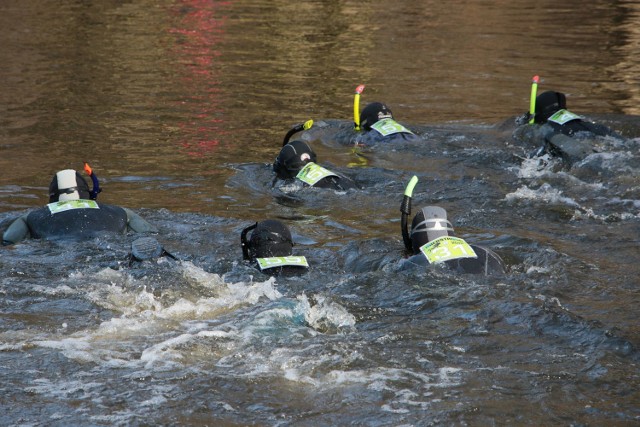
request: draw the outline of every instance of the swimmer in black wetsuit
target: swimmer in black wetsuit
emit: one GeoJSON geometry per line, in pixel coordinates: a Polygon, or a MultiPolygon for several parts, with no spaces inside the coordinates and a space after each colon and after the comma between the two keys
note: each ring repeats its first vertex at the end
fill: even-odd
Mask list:
{"type": "Polygon", "coordinates": [[[305,273],[308,269],[308,262],[304,256],[293,256],[292,251],[293,243],[290,231],[284,223],[276,220],[265,220],[243,229],[241,233],[241,245],[243,253],[243,259],[257,264],[257,268],[262,272],[271,276],[284,275],[295,275],[305,273]],[[247,233],[252,230],[250,239],[247,241],[247,233]]]}
{"type": "Polygon", "coordinates": [[[417,177],[413,177],[406,189],[401,208],[402,216],[401,220],[402,234],[406,249],[413,255],[402,262],[401,268],[425,267],[429,265],[445,265],[451,270],[458,273],[492,275],[505,273],[506,269],[503,261],[496,253],[487,248],[467,243],[462,239],[454,236],[454,231],[452,225],[448,220],[446,210],[437,206],[426,206],[413,218],[410,235],[407,229],[407,218],[411,211],[411,194],[417,181],[417,177]]]}
{"type": "MultiPolygon", "coordinates": [[[[570,163],[578,161],[595,152],[593,141],[600,137],[612,137],[622,139],[620,135],[606,126],[592,122],[583,117],[568,111],[566,104],[566,97],[563,93],[552,91],[547,91],[536,96],[532,104],[533,109],[517,119],[517,124],[534,124],[539,126],[531,127],[527,126],[519,132],[523,138],[532,142],[539,146],[531,157],[548,154],[552,156],[559,157],[570,163]]],[[[537,89],[537,75],[532,86],[532,101],[537,89]]]]}
{"type": "Polygon", "coordinates": [[[345,191],[357,187],[351,179],[322,167],[316,163],[317,156],[308,143],[300,140],[296,140],[289,142],[289,138],[298,131],[310,128],[313,121],[309,121],[304,124],[297,125],[288,132],[283,142],[283,147],[274,162],[273,169],[276,174],[276,179],[287,181],[297,180],[301,182],[306,186],[310,186],[318,188],[327,188],[339,191],[345,191]]]}
{"type": "Polygon", "coordinates": [[[90,238],[104,232],[111,232],[124,233],[129,229],[138,232],[157,232],[157,229],[131,210],[116,206],[99,203],[95,200],[100,190],[97,178],[89,166],[85,164],[85,169],[93,181],[93,189],[89,191],[89,186],[83,177],[77,172],[71,169],[59,171],[54,176],[49,189],[49,204],[16,219],[7,229],[3,235],[3,245],[14,244],[26,238],[90,238]]]}
{"type": "Polygon", "coordinates": [[[358,116],[359,100],[360,95],[364,89],[364,85],[360,85],[356,90],[356,94],[354,100],[354,124],[356,131],[362,131],[356,138],[356,145],[370,145],[378,143],[383,143],[407,141],[421,141],[421,138],[405,127],[394,120],[392,111],[386,104],[379,102],[373,102],[368,104],[358,116]]]}

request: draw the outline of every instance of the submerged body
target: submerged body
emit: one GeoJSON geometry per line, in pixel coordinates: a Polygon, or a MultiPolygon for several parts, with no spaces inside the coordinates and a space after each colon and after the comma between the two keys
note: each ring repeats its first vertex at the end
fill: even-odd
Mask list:
{"type": "Polygon", "coordinates": [[[276,174],[276,179],[287,183],[299,181],[306,187],[327,188],[339,191],[344,191],[356,188],[355,183],[349,178],[328,169],[315,163],[317,158],[316,154],[306,142],[297,140],[288,143],[284,145],[274,162],[273,169],[276,174]]]}
{"type": "Polygon", "coordinates": [[[505,274],[506,266],[500,257],[490,249],[468,243],[462,239],[455,236],[453,226],[447,218],[446,210],[438,206],[425,206],[414,216],[411,226],[412,231],[408,232],[407,219],[411,211],[411,196],[418,179],[414,176],[410,181],[405,192],[401,207],[401,231],[406,250],[411,254],[410,258],[402,261],[400,265],[401,269],[420,267],[445,265],[449,270],[457,273],[480,274],[484,275],[505,274]]]}
{"type": "Polygon", "coordinates": [[[548,91],[537,96],[535,104],[535,112],[532,116],[526,113],[522,121],[533,118],[533,123],[527,124],[517,129],[514,137],[536,147],[530,156],[539,156],[548,154],[554,157],[559,157],[571,164],[581,160],[596,152],[596,140],[608,137],[623,139],[620,135],[606,126],[591,121],[566,109],[566,98],[564,94],[558,92],[548,91]]]}
{"type": "Polygon", "coordinates": [[[426,256],[422,253],[414,255],[400,262],[400,269],[405,270],[416,268],[424,269],[433,266],[444,266],[449,270],[456,273],[471,274],[479,274],[487,276],[492,275],[503,274],[507,271],[503,261],[496,253],[489,249],[478,245],[470,244],[469,246],[473,251],[476,257],[474,258],[466,257],[447,260],[440,263],[430,263],[426,256]]]}
{"type": "Polygon", "coordinates": [[[244,260],[251,262],[261,272],[270,276],[290,276],[303,274],[308,270],[309,264],[304,256],[294,256],[292,252],[293,242],[290,230],[285,224],[277,220],[264,220],[247,227],[241,231],[241,246],[244,260]],[[251,236],[247,239],[247,234],[251,231],[251,236]]]}
{"type": "Polygon", "coordinates": [[[383,103],[377,102],[372,102],[365,107],[360,116],[361,133],[356,136],[355,143],[359,145],[369,146],[384,143],[421,141],[422,139],[407,128],[394,120],[393,115],[390,108],[383,103]]]}

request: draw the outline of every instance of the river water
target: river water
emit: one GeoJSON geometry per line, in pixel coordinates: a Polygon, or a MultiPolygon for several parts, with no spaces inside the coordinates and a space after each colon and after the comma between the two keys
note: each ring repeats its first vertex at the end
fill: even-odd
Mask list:
{"type": "Polygon", "coordinates": [[[7,0],[0,5],[0,232],[17,216],[47,203],[47,187],[55,171],[90,162],[102,183],[101,202],[130,207],[159,228],[156,238],[178,258],[128,265],[132,235],[102,237],[83,242],[29,240],[0,250],[0,424],[9,426],[142,425],[637,425],[640,421],[639,335],[640,217],[640,5],[634,1],[415,1],[155,0],[55,1],[7,0]],[[495,249],[510,268],[505,276],[454,275],[440,270],[403,270],[399,210],[405,184],[415,174],[414,210],[431,203],[447,208],[459,237],[495,249]],[[572,166],[524,158],[532,148],[514,136],[516,116],[527,110],[532,75],[541,75],[540,89],[566,92],[570,109],[612,127],[625,138],[600,140],[597,153],[572,166]],[[320,163],[353,178],[361,189],[344,193],[315,189],[294,191],[272,186],[271,165],[290,126],[314,118],[314,127],[299,136],[312,144],[320,163]],[[294,234],[294,253],[307,256],[312,268],[305,276],[269,278],[243,262],[238,238],[243,227],[270,217],[286,222],[294,234]],[[386,101],[398,120],[423,138],[423,142],[368,148],[358,158],[344,141],[351,134],[354,88],[366,84],[361,102],[386,101]]]}

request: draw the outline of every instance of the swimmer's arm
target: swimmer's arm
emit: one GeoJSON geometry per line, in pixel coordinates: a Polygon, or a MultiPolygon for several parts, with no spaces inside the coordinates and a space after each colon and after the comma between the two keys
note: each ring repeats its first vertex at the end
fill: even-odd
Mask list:
{"type": "Polygon", "coordinates": [[[30,233],[29,228],[27,222],[27,215],[25,214],[17,219],[8,227],[3,236],[2,244],[5,246],[14,244],[26,238],[30,237],[30,233]]]}
{"type": "Polygon", "coordinates": [[[562,158],[572,163],[583,160],[586,157],[595,152],[589,140],[579,140],[563,134],[556,134],[546,140],[558,154],[559,153],[562,158]]]}
{"type": "Polygon", "coordinates": [[[140,216],[131,210],[127,208],[123,208],[127,215],[127,223],[129,228],[134,231],[140,233],[144,233],[148,232],[153,233],[157,233],[158,229],[154,226],[145,220],[140,216]]]}

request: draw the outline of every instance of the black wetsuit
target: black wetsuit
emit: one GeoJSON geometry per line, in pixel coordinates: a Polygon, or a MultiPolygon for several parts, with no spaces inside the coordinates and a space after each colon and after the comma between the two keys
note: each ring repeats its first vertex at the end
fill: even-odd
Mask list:
{"type": "Polygon", "coordinates": [[[40,208],[28,214],[27,222],[32,238],[73,237],[92,237],[103,232],[112,232],[125,233],[127,229],[127,214],[123,208],[116,206],[97,203],[99,209],[90,208],[80,209],[71,209],[53,214],[48,207],[40,208]]]}
{"type": "Polygon", "coordinates": [[[350,179],[345,177],[339,176],[329,176],[324,178],[323,178],[313,185],[313,187],[322,188],[328,188],[339,191],[344,191],[356,188],[355,183],[350,179]]]}
{"type": "Polygon", "coordinates": [[[570,163],[578,162],[594,152],[593,140],[600,137],[613,137],[623,139],[620,135],[606,126],[588,121],[565,110],[559,110],[539,126],[531,128],[526,125],[524,131],[525,139],[529,139],[535,144],[540,146],[530,156],[539,156],[547,153],[556,157],[560,157],[570,163]],[[569,121],[561,122],[554,121],[553,117],[557,114],[564,112],[572,117],[569,121]]]}
{"type": "Polygon", "coordinates": [[[270,268],[263,269],[261,270],[256,262],[255,268],[259,270],[263,274],[274,277],[290,277],[299,276],[306,273],[308,270],[308,268],[300,266],[282,266],[270,268]]]}
{"type": "MultiPolygon", "coordinates": [[[[321,178],[313,184],[308,183],[304,179],[300,178],[300,174],[292,179],[300,182],[305,186],[310,186],[318,188],[326,188],[338,191],[344,191],[357,188],[355,184],[351,179],[314,164],[308,164],[301,170],[314,166],[330,174],[321,178]]],[[[289,179],[285,180],[290,182],[289,179]]]]}
{"type": "Polygon", "coordinates": [[[24,215],[15,220],[4,232],[2,245],[14,244],[26,238],[91,238],[106,232],[123,234],[129,229],[139,233],[148,232],[157,232],[156,228],[129,209],[111,205],[103,204],[90,200],[76,200],[65,202],[55,202],[24,215]],[[73,208],[68,208],[71,203],[73,208]]]}
{"type": "Polygon", "coordinates": [[[609,136],[620,137],[615,131],[603,125],[580,119],[575,119],[562,124],[557,123],[547,120],[546,125],[551,127],[556,133],[560,133],[572,137],[582,137],[587,138],[595,136],[609,136]]]}
{"type": "MultiPolygon", "coordinates": [[[[503,274],[506,272],[506,268],[500,257],[494,252],[489,249],[475,245],[470,245],[478,258],[461,258],[449,260],[442,263],[447,266],[449,270],[457,273],[472,274],[482,274],[486,276],[503,274]]],[[[420,253],[402,261],[401,268],[406,269],[414,268],[418,266],[422,268],[431,265],[424,254],[420,253]]]]}
{"type": "Polygon", "coordinates": [[[358,135],[355,140],[356,144],[368,146],[370,145],[395,143],[402,142],[417,142],[424,140],[419,136],[409,132],[401,132],[384,135],[373,129],[358,135]]]}

